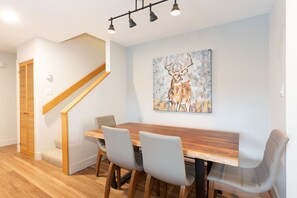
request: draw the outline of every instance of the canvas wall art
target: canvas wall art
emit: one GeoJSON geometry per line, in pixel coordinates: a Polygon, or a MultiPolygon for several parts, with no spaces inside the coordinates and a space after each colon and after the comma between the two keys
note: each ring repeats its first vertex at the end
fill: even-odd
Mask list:
{"type": "Polygon", "coordinates": [[[206,50],[196,51],[192,52],[153,58],[153,109],[161,111],[189,112],[212,113],[212,75],[211,71],[212,65],[211,66],[212,52],[210,48],[206,50]]]}

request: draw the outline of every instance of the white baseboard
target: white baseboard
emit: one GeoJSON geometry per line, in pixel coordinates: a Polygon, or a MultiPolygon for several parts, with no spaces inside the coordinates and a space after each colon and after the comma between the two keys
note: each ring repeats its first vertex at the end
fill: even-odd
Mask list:
{"type": "Polygon", "coordinates": [[[35,160],[41,160],[41,152],[36,152],[35,155],[35,160]]]}
{"type": "Polygon", "coordinates": [[[70,175],[75,173],[88,167],[96,163],[97,155],[90,157],[80,161],[74,164],[70,165],[69,175],[70,173],[70,175]]]}
{"type": "Polygon", "coordinates": [[[6,146],[10,145],[17,144],[17,138],[12,138],[10,139],[0,139],[0,147],[6,146]]]}

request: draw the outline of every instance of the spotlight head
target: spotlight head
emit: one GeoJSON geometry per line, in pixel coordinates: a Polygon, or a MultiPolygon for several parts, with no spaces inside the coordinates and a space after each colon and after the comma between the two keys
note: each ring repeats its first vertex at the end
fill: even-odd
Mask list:
{"type": "Polygon", "coordinates": [[[180,14],[180,10],[177,3],[176,4],[176,0],[175,2],[172,9],[170,14],[173,16],[176,16],[180,14]]]}
{"type": "Polygon", "coordinates": [[[110,19],[111,23],[108,29],[108,33],[113,34],[115,33],[115,31],[112,21],[113,19],[112,18],[110,19]]]}
{"type": "Polygon", "coordinates": [[[129,10],[128,14],[129,18],[129,27],[132,28],[136,26],[137,25],[131,17],[130,18],[131,13],[129,10]]]}
{"type": "Polygon", "coordinates": [[[137,24],[132,20],[134,19],[129,18],[129,27],[132,28],[136,26],[137,24]]]}
{"type": "Polygon", "coordinates": [[[156,21],[158,18],[154,13],[155,12],[150,11],[150,22],[156,21]]]}
{"type": "Polygon", "coordinates": [[[108,33],[113,34],[115,33],[115,30],[113,25],[111,24],[108,29],[108,33]]]}

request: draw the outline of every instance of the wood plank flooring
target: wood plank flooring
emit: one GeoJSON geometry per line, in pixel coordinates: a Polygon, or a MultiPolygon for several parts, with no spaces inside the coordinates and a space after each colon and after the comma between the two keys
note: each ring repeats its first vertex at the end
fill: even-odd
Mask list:
{"type": "MultiPolygon", "coordinates": [[[[73,175],[69,176],[64,175],[61,169],[44,161],[33,160],[22,154],[16,152],[16,145],[10,145],[12,146],[0,147],[0,197],[7,198],[45,198],[49,197],[60,198],[78,198],[82,197],[95,198],[101,198],[104,194],[105,181],[107,173],[108,161],[104,160],[101,166],[100,174],[99,178],[95,176],[95,165],[87,168],[73,175]]],[[[127,198],[127,192],[128,184],[123,185],[121,190],[116,190],[112,189],[111,192],[110,197],[115,198],[127,198]]],[[[135,197],[143,197],[145,179],[145,175],[142,175],[137,186],[135,197]]],[[[168,185],[168,198],[178,198],[179,188],[174,186],[168,185]]],[[[161,198],[164,194],[164,190],[161,183],[161,198]]],[[[194,198],[196,193],[192,191],[189,197],[194,198]]],[[[152,197],[155,197],[155,192],[153,189],[152,197]]]]}

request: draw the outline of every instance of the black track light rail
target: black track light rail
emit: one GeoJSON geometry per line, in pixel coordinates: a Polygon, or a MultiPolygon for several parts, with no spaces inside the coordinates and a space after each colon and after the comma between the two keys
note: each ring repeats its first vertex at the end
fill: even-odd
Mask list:
{"type": "Polygon", "coordinates": [[[149,8],[158,4],[164,3],[165,2],[170,0],[163,0],[153,3],[147,4],[149,5],[144,6],[144,0],[142,0],[142,6],[141,8],[137,8],[137,0],[135,0],[135,10],[131,11],[129,11],[126,13],[119,15],[115,17],[110,17],[112,18],[108,19],[108,21],[112,21],[113,20],[127,15],[137,12],[141,10],[143,10],[147,8],[149,8]]]}

